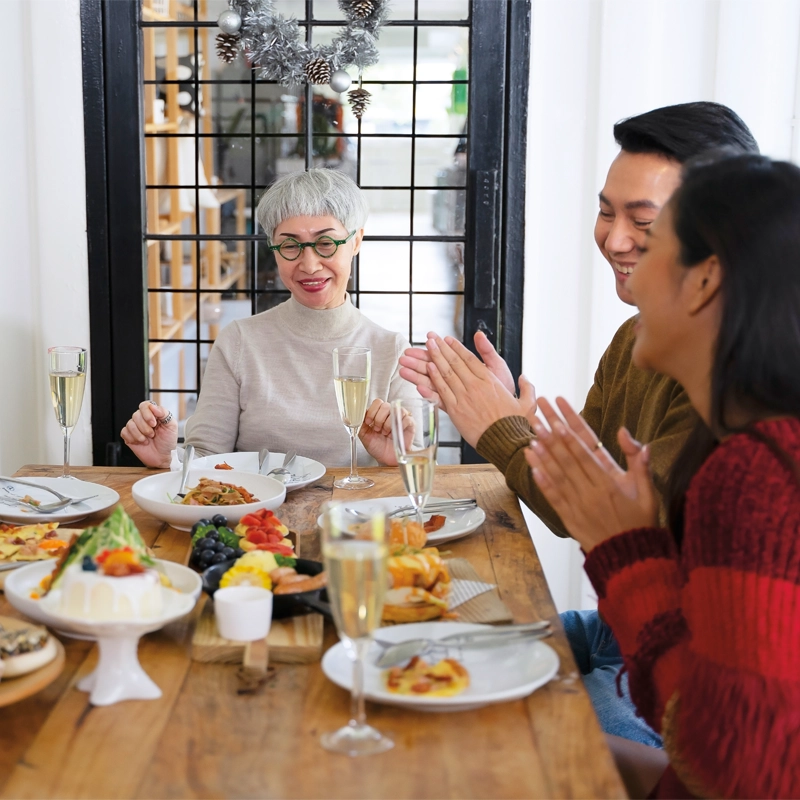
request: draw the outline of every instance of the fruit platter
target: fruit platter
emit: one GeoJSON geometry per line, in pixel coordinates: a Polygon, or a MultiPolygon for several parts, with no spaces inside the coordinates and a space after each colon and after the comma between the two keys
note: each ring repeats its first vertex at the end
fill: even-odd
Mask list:
{"type": "Polygon", "coordinates": [[[273,591],[273,619],[279,619],[314,610],[330,617],[330,608],[324,595],[326,580],[321,562],[297,558],[288,529],[272,511],[263,509],[242,518],[234,528],[229,527],[225,516],[219,513],[212,518],[200,520],[192,529],[192,548],[189,560],[189,566],[202,571],[203,588],[211,596],[220,588],[232,586],[255,586],[273,591]]]}

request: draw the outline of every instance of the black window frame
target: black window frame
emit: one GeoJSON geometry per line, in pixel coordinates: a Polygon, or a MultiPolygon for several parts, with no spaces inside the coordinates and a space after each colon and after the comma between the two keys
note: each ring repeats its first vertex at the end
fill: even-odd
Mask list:
{"type": "MultiPolygon", "coordinates": [[[[141,77],[141,13],[139,0],[81,0],[90,318],[93,448],[93,464],[138,465],[138,460],[121,442],[119,432],[148,391],[146,270],[141,77]]],[[[471,0],[469,75],[468,158],[464,306],[465,340],[471,350],[474,331],[483,330],[507,361],[513,374],[521,373],[524,254],[525,161],[531,9],[529,0],[471,0]]],[[[462,442],[462,463],[482,461],[472,448],[462,442]]],[[[398,20],[396,24],[431,24],[398,20]]]]}

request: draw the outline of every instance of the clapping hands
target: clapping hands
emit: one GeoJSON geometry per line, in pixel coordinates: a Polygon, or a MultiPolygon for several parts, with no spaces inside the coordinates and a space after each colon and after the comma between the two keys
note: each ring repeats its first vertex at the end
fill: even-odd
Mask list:
{"type": "Polygon", "coordinates": [[[559,515],[569,532],[587,552],[600,543],[624,531],[656,525],[658,504],[648,465],[649,450],[633,439],[625,427],[619,430],[618,440],[627,460],[628,471],[623,470],[610,456],[586,423],[563,398],[557,398],[557,404],[563,419],[547,400],[539,399],[539,410],[548,424],[537,418],[532,423],[537,437],[526,452],[526,457],[533,470],[533,477],[544,495],[559,515]]]}

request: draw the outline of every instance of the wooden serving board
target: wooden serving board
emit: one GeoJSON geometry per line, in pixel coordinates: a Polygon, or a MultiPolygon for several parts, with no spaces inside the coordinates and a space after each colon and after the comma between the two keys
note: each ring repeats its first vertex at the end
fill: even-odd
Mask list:
{"type": "MultiPolygon", "coordinates": [[[[20,701],[42,690],[56,679],[63,670],[65,662],[65,650],[60,641],[51,634],[51,638],[55,645],[57,652],[54,659],[38,669],[24,675],[0,680],[0,707],[20,701]]],[[[28,627],[34,627],[30,623],[7,616],[0,616],[0,623],[5,628],[11,630],[28,627]]]]}
{"type": "MultiPolygon", "coordinates": [[[[321,657],[323,641],[323,618],[321,614],[312,613],[273,621],[266,643],[269,649],[269,660],[274,663],[304,664],[319,661],[321,657]]],[[[213,610],[213,602],[206,598],[205,602],[198,615],[192,640],[192,659],[203,663],[219,663],[242,664],[247,643],[223,639],[217,632],[213,610]]]]}

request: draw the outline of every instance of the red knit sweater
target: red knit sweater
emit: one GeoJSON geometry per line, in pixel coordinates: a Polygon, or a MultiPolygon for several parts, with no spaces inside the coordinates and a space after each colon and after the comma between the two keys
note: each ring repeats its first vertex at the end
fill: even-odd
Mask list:
{"type": "MultiPolygon", "coordinates": [[[[585,567],[598,593],[600,614],[609,622],[619,642],[629,674],[631,695],[641,716],[663,736],[671,767],[659,786],[658,796],[674,796],[685,787],[695,795],[730,797],[800,797],[800,490],[793,476],[765,444],[743,433],[722,441],[693,478],[686,497],[684,539],[680,552],[671,534],[662,528],[625,531],[592,549],[585,567]]],[[[800,420],[788,419],[759,423],[758,428],[800,463],[800,420]]]]}

